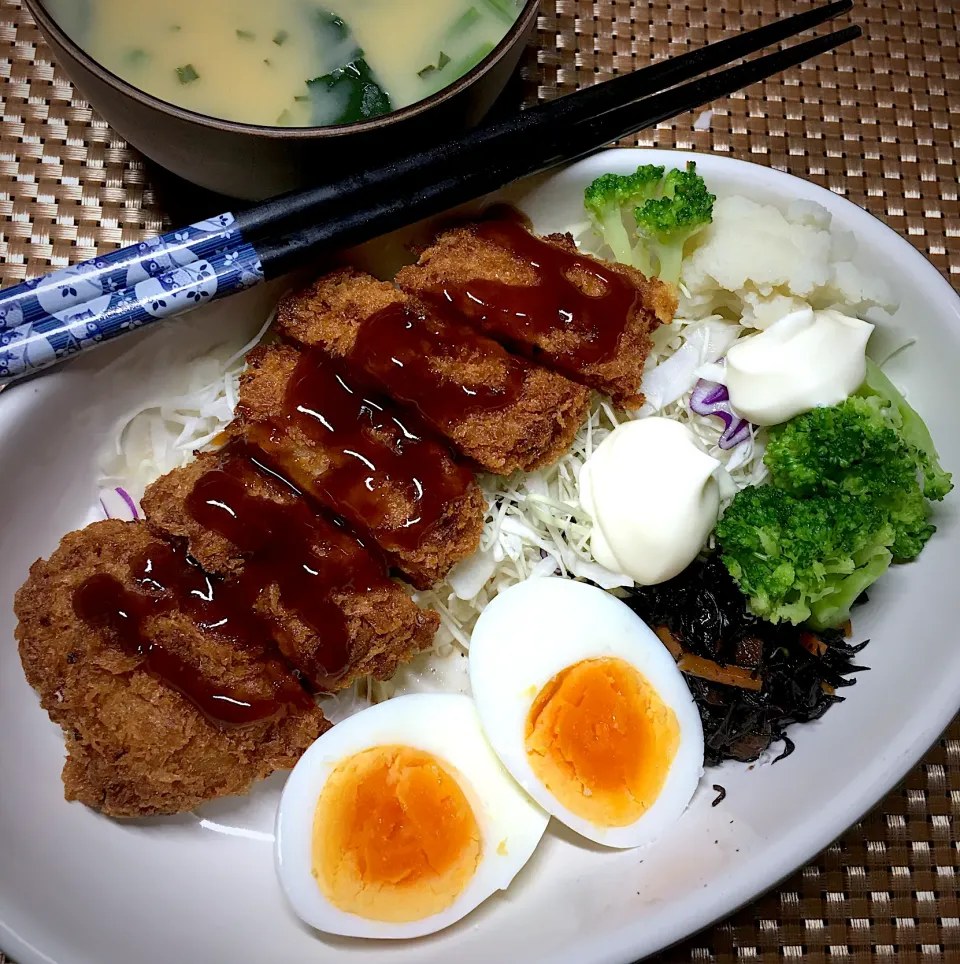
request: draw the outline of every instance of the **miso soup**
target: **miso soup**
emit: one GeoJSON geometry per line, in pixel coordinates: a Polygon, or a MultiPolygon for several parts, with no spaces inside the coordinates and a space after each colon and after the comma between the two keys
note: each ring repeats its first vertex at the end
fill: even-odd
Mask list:
{"type": "Polygon", "coordinates": [[[499,44],[520,13],[524,0],[162,0],[44,0],[47,7],[64,30],[96,60],[134,86],[175,105],[212,116],[259,125],[322,126],[342,124],[371,118],[409,105],[440,90],[474,67],[499,44]]]}

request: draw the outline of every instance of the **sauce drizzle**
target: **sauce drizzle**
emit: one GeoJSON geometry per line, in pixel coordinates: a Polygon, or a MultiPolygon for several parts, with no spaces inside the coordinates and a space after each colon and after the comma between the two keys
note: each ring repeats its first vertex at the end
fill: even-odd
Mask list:
{"type": "Polygon", "coordinates": [[[526,365],[499,346],[460,321],[442,316],[442,307],[429,308],[415,303],[395,302],[366,319],[360,327],[348,360],[371,377],[394,399],[413,408],[429,423],[441,431],[462,423],[472,414],[502,409],[514,402],[522,389],[526,365]]]}
{"type": "Polygon", "coordinates": [[[564,250],[533,235],[514,219],[483,221],[475,227],[477,236],[504,249],[533,268],[538,279],[533,285],[516,285],[488,279],[473,279],[461,284],[442,284],[434,293],[510,349],[538,361],[548,360],[554,367],[576,376],[587,366],[614,358],[621,338],[638,305],[639,293],[626,277],[588,257],[564,250]],[[571,278],[600,289],[597,294],[589,294],[571,278]]]}
{"type": "Polygon", "coordinates": [[[317,349],[303,352],[287,389],[284,417],[318,445],[331,464],[319,477],[304,478],[304,470],[278,440],[260,437],[254,432],[251,436],[308,492],[346,517],[353,525],[370,534],[385,551],[415,550],[452,502],[461,498],[473,481],[472,471],[454,462],[450,452],[415,415],[395,407],[393,403],[363,389],[358,381],[317,349]]]}
{"type": "Polygon", "coordinates": [[[132,657],[143,657],[139,667],[181,694],[215,724],[240,726],[275,717],[289,704],[311,707],[309,696],[286,668],[268,652],[269,637],[262,633],[254,616],[245,612],[227,585],[209,576],[165,543],[157,543],[131,563],[131,576],[141,591],[134,591],[108,573],[98,573],[85,580],[73,593],[73,605],[77,616],[92,626],[106,630],[123,652],[132,657]],[[257,660],[274,693],[271,697],[254,696],[217,684],[145,631],[146,619],[178,612],[188,614],[201,629],[232,640],[257,654],[257,660]]]}
{"type": "Polygon", "coordinates": [[[252,612],[263,594],[275,585],[282,612],[294,614],[314,631],[309,651],[287,638],[282,619],[268,617],[260,606],[260,618],[269,623],[284,656],[315,684],[323,688],[336,680],[350,664],[349,635],[346,615],[334,597],[338,592],[364,594],[389,585],[384,562],[343,526],[316,513],[301,496],[282,503],[252,494],[245,480],[250,473],[269,472],[255,457],[236,446],[220,467],[201,476],[185,501],[189,513],[198,524],[226,538],[246,557],[242,571],[230,584],[240,604],[252,612]]]}

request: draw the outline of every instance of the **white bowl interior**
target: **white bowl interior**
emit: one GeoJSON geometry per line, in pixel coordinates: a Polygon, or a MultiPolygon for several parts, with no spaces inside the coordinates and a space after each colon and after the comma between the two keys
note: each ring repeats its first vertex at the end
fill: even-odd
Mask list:
{"type": "MultiPolygon", "coordinates": [[[[396,944],[328,939],[302,926],[285,905],[272,870],[273,816],[284,777],[268,779],[248,797],[216,801],[187,816],[117,823],[62,799],[63,740],[23,677],[13,639],[12,597],[34,559],[53,550],[62,535],[94,518],[96,454],[121,418],[159,390],[170,368],[223,340],[241,344],[260,324],[275,293],[263,289],[199,311],[190,318],[137,337],[43,378],[8,389],[0,398],[0,513],[4,551],[0,594],[0,946],[22,964],[168,964],[172,960],[282,960],[287,964],[340,960],[418,962],[510,960],[628,962],[661,948],[733,910],[810,858],[860,816],[915,763],[960,707],[960,650],[955,641],[958,607],[952,569],[960,541],[958,498],[937,509],[938,532],[918,563],[893,569],[856,614],[855,637],[873,639],[859,660],[872,668],[820,722],[792,729],[797,752],[777,766],[728,764],[707,774],[690,810],[667,837],[644,851],[611,852],[586,844],[553,822],[538,852],[507,894],[492,899],[460,924],[434,937],[396,944]],[[714,808],[712,783],[726,787],[726,800],[714,808]]],[[[960,299],[915,249],[872,217],[835,195],[784,174],[725,158],[699,155],[699,168],[717,194],[742,193],[783,205],[794,197],[818,201],[858,237],[860,265],[887,278],[902,299],[899,319],[915,328],[918,343],[895,359],[888,370],[928,421],[947,468],[960,469],[960,442],[950,390],[960,363],[960,299]]],[[[545,233],[583,220],[581,190],[596,174],[652,161],[677,165],[693,155],[620,149],[507,191],[545,233]]],[[[369,246],[362,258],[387,273],[395,240],[369,246]]]]}

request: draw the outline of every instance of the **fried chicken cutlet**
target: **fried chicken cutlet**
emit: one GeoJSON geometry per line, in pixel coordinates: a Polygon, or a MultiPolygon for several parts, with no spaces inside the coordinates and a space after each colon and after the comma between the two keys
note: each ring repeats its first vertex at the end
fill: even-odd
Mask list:
{"type": "Polygon", "coordinates": [[[678,305],[674,288],[655,279],[648,279],[630,266],[604,262],[579,252],[570,235],[536,236],[512,220],[489,220],[442,232],[422,254],[418,263],[401,269],[395,280],[402,289],[422,299],[451,306],[458,310],[471,324],[510,349],[612,397],[615,404],[632,410],[644,402],[639,389],[653,329],[671,321],[678,305]]]}
{"type": "Polygon", "coordinates": [[[257,464],[256,454],[229,446],[220,452],[202,454],[189,464],[162,477],[148,487],[141,502],[150,525],[163,536],[186,543],[189,553],[207,571],[234,579],[287,658],[317,688],[336,691],[367,675],[386,680],[404,663],[431,644],[440,622],[437,613],[420,609],[400,586],[390,580],[379,552],[371,553],[353,533],[315,511],[299,493],[257,464]]]}
{"type": "Polygon", "coordinates": [[[486,511],[485,499],[470,470],[454,461],[449,448],[416,416],[387,399],[362,391],[345,371],[320,352],[298,350],[287,344],[254,349],[248,356],[248,369],[241,378],[238,408],[230,433],[264,452],[272,464],[303,491],[347,520],[356,530],[374,540],[393,564],[418,588],[426,588],[443,579],[454,564],[472,554],[478,546],[486,511]]]}
{"type": "Polygon", "coordinates": [[[319,348],[336,358],[345,360],[379,390],[414,410],[434,429],[451,440],[457,450],[488,472],[505,475],[551,464],[568,449],[589,407],[589,393],[581,386],[560,375],[512,355],[494,341],[476,332],[451,312],[427,304],[354,268],[345,268],[326,275],[304,289],[287,296],[280,304],[275,327],[281,334],[304,345],[319,348]]]}
{"type": "Polygon", "coordinates": [[[252,783],[278,769],[288,769],[330,724],[281,661],[249,640],[243,644],[199,627],[198,613],[185,612],[157,581],[196,578],[143,523],[109,520],[66,535],[49,560],[38,560],[15,598],[19,652],[27,680],[39,693],[42,705],[65,732],[67,756],[62,775],[67,800],[77,800],[110,816],[131,817],[184,812],[218,796],[246,793],[252,783]],[[229,714],[229,698],[238,698],[233,709],[249,718],[214,721],[209,714],[229,714]],[[117,613],[126,608],[127,624],[117,613]]]}

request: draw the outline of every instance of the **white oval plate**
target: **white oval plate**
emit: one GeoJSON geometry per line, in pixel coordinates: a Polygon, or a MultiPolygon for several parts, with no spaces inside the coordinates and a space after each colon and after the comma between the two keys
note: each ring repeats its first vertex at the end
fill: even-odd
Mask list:
{"type": "MultiPolygon", "coordinates": [[[[426,964],[515,961],[625,964],[681,939],[753,898],[812,857],[865,812],[915,764],[960,707],[960,612],[954,570],[960,544],[960,496],[938,510],[939,531],[917,564],[897,567],[883,579],[856,620],[855,636],[873,638],[860,661],[873,667],[819,723],[792,728],[797,752],[776,766],[727,765],[707,774],[690,810],[669,835],[647,851],[612,852],[589,846],[553,823],[537,853],[511,888],[444,933],[412,942],[388,943],[328,939],[301,925],[284,903],[273,872],[272,823],[283,775],[266,780],[248,797],[215,801],[193,815],[118,823],[63,799],[60,777],[64,742],[23,677],[13,639],[12,596],[37,556],[50,554],[63,534],[94,518],[96,454],[121,416],[154,394],[171,368],[212,344],[231,338],[237,345],[260,324],[270,293],[254,292],[73,364],[52,375],[5,391],[0,398],[0,529],[3,535],[0,607],[0,946],[20,964],[153,964],[261,961],[308,964],[337,960],[426,964]],[[711,783],[726,786],[727,798],[715,808],[711,783]]],[[[625,150],[609,152],[507,192],[546,233],[583,220],[582,189],[604,170],[628,171],[643,161],[679,165],[694,156],[713,191],[785,204],[796,197],[818,201],[859,238],[861,265],[887,278],[903,300],[899,317],[914,327],[919,342],[892,363],[890,373],[927,419],[948,468],[960,469],[960,444],[953,387],[960,364],[960,300],[929,262],[891,230],[842,198],[782,173],[721,157],[625,150]]],[[[364,253],[383,270],[394,246],[380,242],[364,253]]]]}

